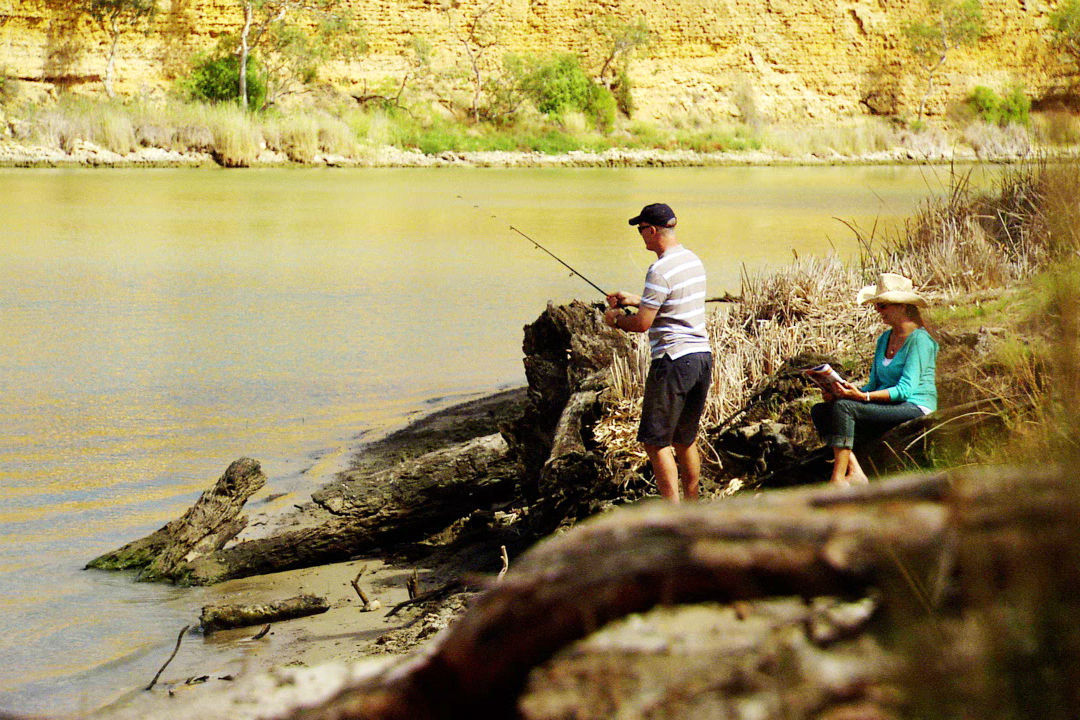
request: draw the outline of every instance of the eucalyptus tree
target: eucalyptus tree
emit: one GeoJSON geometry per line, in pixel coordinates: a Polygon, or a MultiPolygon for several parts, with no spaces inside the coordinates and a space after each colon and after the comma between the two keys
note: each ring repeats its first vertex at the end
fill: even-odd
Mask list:
{"type": "Polygon", "coordinates": [[[107,95],[111,98],[115,97],[113,85],[115,76],[115,65],[117,49],[121,36],[128,32],[135,31],[141,28],[148,30],[151,22],[157,11],[156,0],[81,0],[80,9],[88,15],[109,37],[108,51],[106,69],[103,82],[107,95]]]}
{"type": "Polygon", "coordinates": [[[919,59],[927,73],[927,86],[918,108],[918,119],[922,119],[928,98],[932,95],[935,76],[946,61],[949,53],[957,47],[975,45],[983,34],[985,29],[980,0],[925,0],[925,14],[917,20],[906,25],[904,29],[912,53],[919,59]]]}
{"type": "Polygon", "coordinates": [[[366,50],[366,37],[344,9],[345,0],[238,0],[243,12],[243,24],[236,38],[235,53],[238,59],[239,85],[238,99],[244,108],[248,109],[247,90],[249,59],[256,50],[261,50],[263,63],[269,74],[268,100],[272,101],[289,91],[293,81],[308,82],[315,78],[319,64],[333,57],[348,59],[366,50]],[[315,29],[303,29],[298,21],[301,15],[305,15],[315,29]]]}
{"type": "Polygon", "coordinates": [[[1072,64],[1074,74],[1080,75],[1080,0],[1067,0],[1061,4],[1050,16],[1050,25],[1054,32],[1053,39],[1054,46],[1069,58],[1072,64]]]}
{"type": "Polygon", "coordinates": [[[468,13],[461,9],[460,18],[455,18],[453,12],[460,4],[444,0],[439,7],[446,20],[449,34],[463,49],[469,64],[468,72],[472,89],[472,95],[469,112],[474,122],[479,122],[481,113],[481,100],[486,87],[490,84],[487,77],[488,73],[494,72],[495,63],[489,59],[488,54],[499,46],[501,27],[495,19],[496,0],[491,0],[478,6],[473,12],[468,13]]]}

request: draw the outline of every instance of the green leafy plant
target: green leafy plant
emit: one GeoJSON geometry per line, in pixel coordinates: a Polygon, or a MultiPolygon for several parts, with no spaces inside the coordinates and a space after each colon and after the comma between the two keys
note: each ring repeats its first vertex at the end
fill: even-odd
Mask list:
{"type": "MultiPolygon", "coordinates": [[[[181,85],[191,97],[205,102],[216,103],[235,101],[240,98],[240,83],[239,60],[235,55],[202,56],[196,59],[192,72],[181,85]]],[[[246,90],[247,107],[261,107],[266,96],[266,85],[257,59],[249,54],[246,71],[246,90]]]]}
{"type": "Polygon", "coordinates": [[[594,82],[586,75],[577,56],[570,54],[560,54],[549,59],[537,61],[522,75],[521,86],[526,96],[531,99],[540,112],[553,117],[559,117],[569,112],[578,111],[589,117],[597,129],[608,130],[614,123],[616,100],[610,91],[594,82]]]}
{"type": "Polygon", "coordinates": [[[977,86],[973,91],[968,101],[973,111],[985,122],[998,125],[1004,127],[1011,124],[1028,125],[1030,121],[1031,100],[1026,95],[1021,87],[1015,86],[1003,96],[999,95],[993,90],[985,86],[977,86]]]}

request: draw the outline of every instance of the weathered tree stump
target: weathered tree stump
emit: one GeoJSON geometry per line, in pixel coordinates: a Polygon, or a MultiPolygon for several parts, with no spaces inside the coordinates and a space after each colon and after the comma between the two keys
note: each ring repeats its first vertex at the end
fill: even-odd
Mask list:
{"type": "Polygon", "coordinates": [[[230,464],[213,488],[203,493],[196,502],[185,514],[146,537],[129,543],[118,549],[92,560],[86,567],[111,570],[140,569],[139,580],[175,579],[179,568],[191,559],[220,549],[246,526],[247,518],[239,514],[248,499],[265,484],[266,480],[257,461],[249,458],[241,458],[230,464]]]}

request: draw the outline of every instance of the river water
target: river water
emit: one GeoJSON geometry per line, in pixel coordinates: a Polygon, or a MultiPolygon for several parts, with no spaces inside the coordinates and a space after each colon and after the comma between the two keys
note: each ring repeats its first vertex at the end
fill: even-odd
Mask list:
{"type": "Polygon", "coordinates": [[[239,456],[260,459],[272,493],[301,501],[347,460],[350,448],[419,414],[522,382],[521,327],[536,318],[548,300],[600,299],[599,294],[509,229],[521,229],[603,287],[638,292],[651,257],[625,220],[650,201],[667,201],[679,213],[679,237],[705,260],[712,295],[739,291],[739,276],[801,256],[858,253],[857,241],[837,217],[868,230],[894,228],[929,194],[943,191],[949,171],[910,167],[672,169],[84,170],[0,169],[0,658],[0,711],[56,714],[89,711],[152,676],[182,627],[215,592],[135,583],[126,575],[81,570],[90,558],[150,532],[178,515],[239,456]]]}

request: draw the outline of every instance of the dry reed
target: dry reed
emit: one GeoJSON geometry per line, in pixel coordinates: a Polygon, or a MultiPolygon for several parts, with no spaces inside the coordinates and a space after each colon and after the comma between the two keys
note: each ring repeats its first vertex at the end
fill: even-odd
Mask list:
{"type": "MultiPolygon", "coordinates": [[[[857,357],[869,353],[877,317],[854,303],[856,292],[864,283],[863,273],[832,258],[816,258],[797,261],[790,266],[771,273],[743,277],[742,302],[724,306],[709,313],[707,328],[714,359],[711,390],[702,421],[703,428],[712,428],[745,406],[750,397],[796,356],[809,353],[841,357],[857,357]]],[[[648,362],[647,344],[640,340],[636,355],[615,361],[612,370],[612,384],[605,397],[606,413],[593,432],[598,443],[603,447],[614,477],[623,478],[646,459],[635,438],[648,362]]]]}
{"type": "MultiPolygon", "coordinates": [[[[1007,174],[993,193],[975,195],[966,176],[955,176],[951,193],[927,203],[898,236],[884,241],[860,236],[864,251],[858,268],[846,266],[834,258],[798,260],[788,267],[743,278],[742,301],[710,312],[707,325],[714,356],[712,386],[702,425],[708,431],[736,413],[793,358],[805,353],[831,357],[856,365],[870,357],[880,324],[875,314],[855,305],[856,291],[882,271],[898,272],[913,278],[922,291],[939,301],[937,311],[947,316],[951,302],[964,305],[978,292],[1009,287],[1033,277],[1054,262],[1080,253],[1080,207],[1076,200],[1080,186],[1080,165],[1032,165],[1007,174]]],[[[957,391],[957,399],[996,398],[1004,408],[1000,415],[1010,436],[1025,437],[1061,425],[1049,418],[1045,396],[1048,359],[1021,347],[1014,351],[999,342],[996,354],[990,357],[968,354],[947,361],[961,363],[948,369],[947,382],[968,387],[957,391]]],[[[624,479],[646,461],[635,436],[648,359],[643,343],[634,357],[619,360],[613,369],[613,385],[605,396],[606,412],[596,429],[595,439],[603,447],[614,477],[624,479]]],[[[1001,450],[968,448],[960,462],[976,461],[1001,450]]]]}

